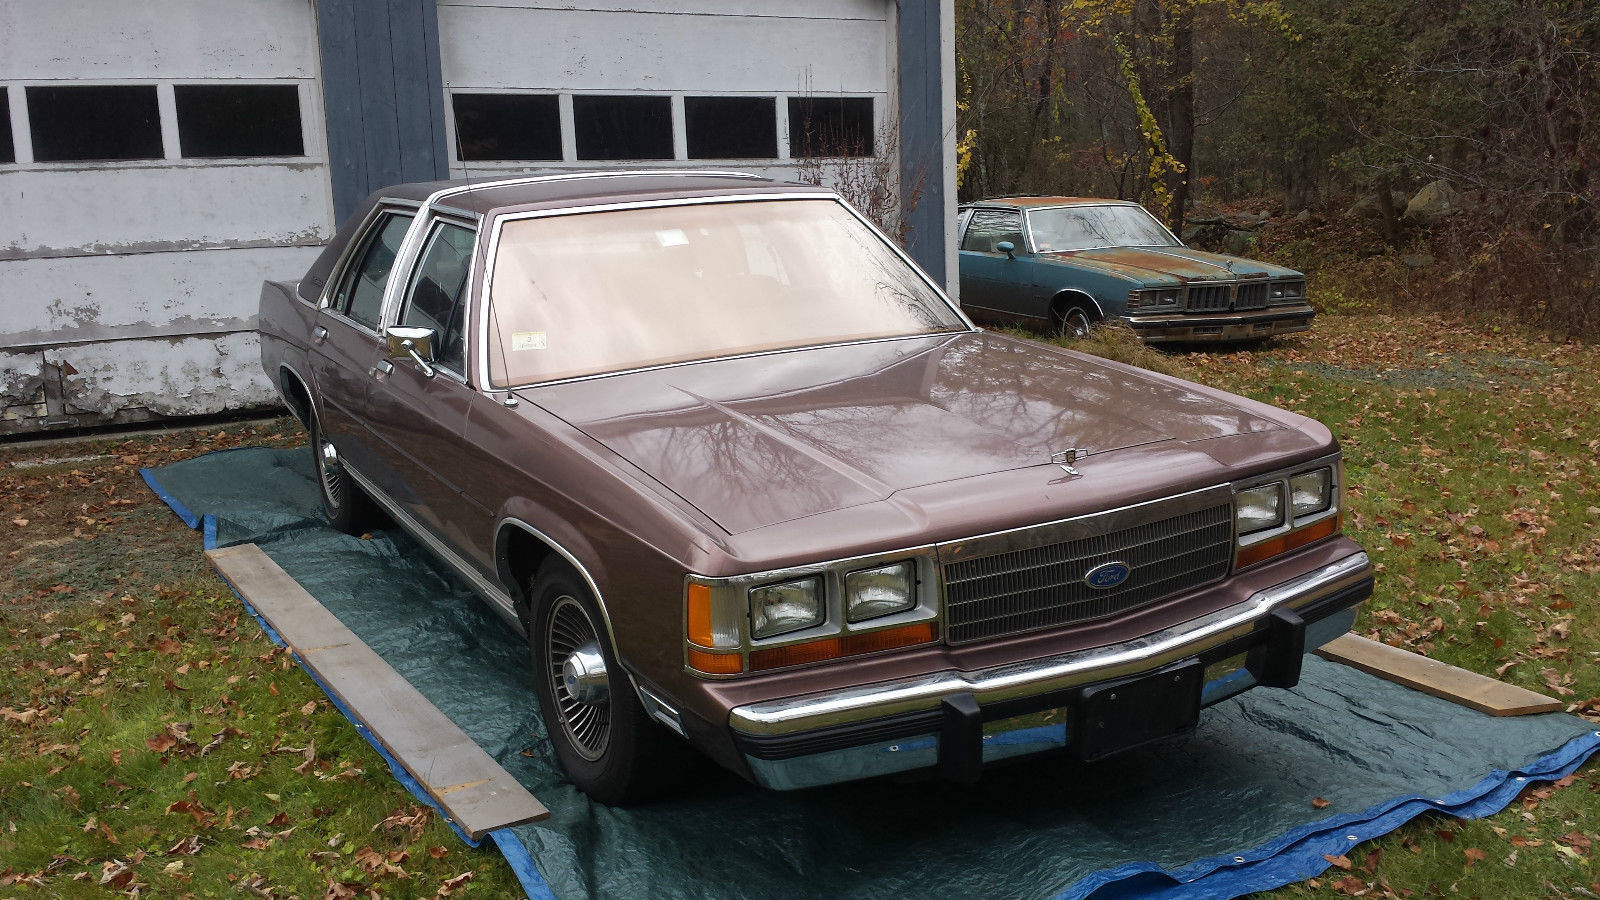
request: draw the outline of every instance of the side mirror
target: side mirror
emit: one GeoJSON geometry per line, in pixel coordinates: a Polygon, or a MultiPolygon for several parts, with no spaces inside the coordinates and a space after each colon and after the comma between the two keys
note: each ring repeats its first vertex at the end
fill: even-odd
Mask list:
{"type": "Polygon", "coordinates": [[[995,245],[996,251],[1005,253],[1009,259],[1015,259],[1014,252],[1016,248],[1014,243],[1010,241],[1000,241],[995,245]]]}
{"type": "Polygon", "coordinates": [[[435,330],[430,328],[407,326],[391,326],[385,330],[385,339],[386,351],[389,358],[411,358],[429,378],[433,376],[433,346],[436,336],[435,330]]]}

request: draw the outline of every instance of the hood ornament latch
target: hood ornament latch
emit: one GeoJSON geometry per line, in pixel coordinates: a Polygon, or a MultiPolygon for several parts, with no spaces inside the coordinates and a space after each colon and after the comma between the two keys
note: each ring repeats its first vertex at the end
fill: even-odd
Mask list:
{"type": "Polygon", "coordinates": [[[1089,450],[1082,448],[1070,448],[1065,450],[1053,452],[1050,456],[1050,462],[1057,465],[1070,476],[1077,477],[1082,473],[1075,468],[1075,464],[1080,457],[1089,455],[1089,450]]]}

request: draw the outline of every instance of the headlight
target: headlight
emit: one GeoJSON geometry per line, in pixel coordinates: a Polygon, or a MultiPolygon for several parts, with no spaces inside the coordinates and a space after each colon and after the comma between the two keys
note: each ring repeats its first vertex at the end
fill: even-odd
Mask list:
{"type": "Polygon", "coordinates": [[[1305,283],[1301,281],[1282,281],[1271,284],[1271,299],[1276,302],[1287,302],[1303,298],[1305,291],[1305,283]]]}
{"type": "Polygon", "coordinates": [[[1147,289],[1130,291],[1128,305],[1129,310],[1146,310],[1177,307],[1181,294],[1181,289],[1147,289]]]}
{"type": "Polygon", "coordinates": [[[1277,481],[1240,491],[1235,494],[1236,521],[1238,533],[1244,535],[1276,527],[1283,522],[1282,496],[1283,482],[1277,481]]]}
{"type": "Polygon", "coordinates": [[[822,579],[816,576],[749,589],[749,598],[753,637],[760,639],[788,633],[821,624],[825,618],[824,598],[825,594],[822,579]]]}
{"type": "Polygon", "coordinates": [[[1297,518],[1326,510],[1331,506],[1332,496],[1332,477],[1330,468],[1322,468],[1313,471],[1293,476],[1290,480],[1290,486],[1292,513],[1297,518]]]}
{"type": "Polygon", "coordinates": [[[908,560],[889,565],[848,573],[844,580],[848,621],[853,623],[889,615],[909,609],[916,605],[916,587],[915,564],[908,560]]]}

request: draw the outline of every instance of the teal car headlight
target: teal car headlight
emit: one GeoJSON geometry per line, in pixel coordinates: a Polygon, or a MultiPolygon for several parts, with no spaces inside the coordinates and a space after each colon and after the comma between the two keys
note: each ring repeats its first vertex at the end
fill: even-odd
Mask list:
{"type": "Polygon", "coordinates": [[[1146,311],[1177,308],[1182,295],[1181,289],[1173,288],[1162,288],[1158,289],[1143,289],[1129,291],[1128,306],[1130,310],[1146,311]]]}
{"type": "Polygon", "coordinates": [[[1275,282],[1271,285],[1271,298],[1273,302],[1286,303],[1298,301],[1305,297],[1305,282],[1301,280],[1286,280],[1275,282]]]}

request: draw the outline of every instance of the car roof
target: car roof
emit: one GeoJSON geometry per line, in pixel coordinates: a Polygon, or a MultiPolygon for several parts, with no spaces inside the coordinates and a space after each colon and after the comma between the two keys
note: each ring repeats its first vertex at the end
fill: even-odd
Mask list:
{"type": "Polygon", "coordinates": [[[1136,202],[1116,199],[1039,195],[1013,195],[974,201],[962,205],[962,209],[980,207],[1035,208],[1048,207],[1103,205],[1136,206],[1136,202]]]}
{"type": "Polygon", "coordinates": [[[422,202],[436,196],[435,208],[480,216],[516,209],[553,208],[751,193],[815,193],[830,197],[833,191],[816,186],[781,182],[751,174],[735,172],[663,170],[571,172],[497,179],[467,178],[396,185],[377,192],[376,198],[422,202]]]}

